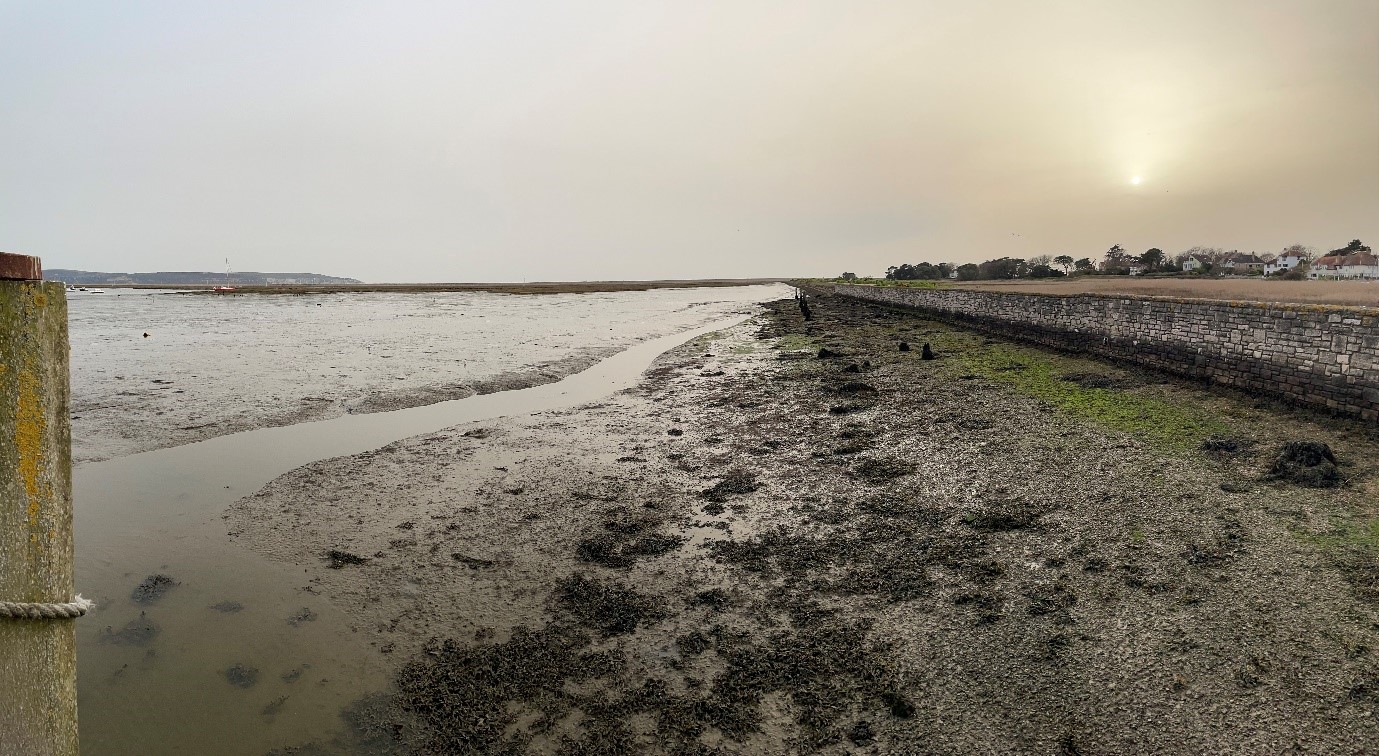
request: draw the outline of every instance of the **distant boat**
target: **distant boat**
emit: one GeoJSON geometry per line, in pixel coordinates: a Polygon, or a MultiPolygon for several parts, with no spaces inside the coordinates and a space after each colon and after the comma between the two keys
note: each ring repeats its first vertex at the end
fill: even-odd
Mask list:
{"type": "Polygon", "coordinates": [[[103,289],[91,287],[76,287],[69,285],[65,287],[66,292],[70,294],[101,294],[105,293],[103,289]]]}
{"type": "Polygon", "coordinates": [[[231,281],[230,259],[226,258],[226,285],[214,286],[212,290],[214,293],[223,294],[234,293],[237,289],[237,287],[229,285],[231,281]]]}

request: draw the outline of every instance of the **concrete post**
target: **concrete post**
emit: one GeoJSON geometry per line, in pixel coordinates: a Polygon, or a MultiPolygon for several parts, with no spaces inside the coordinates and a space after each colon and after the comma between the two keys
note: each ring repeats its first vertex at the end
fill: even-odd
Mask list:
{"type": "MultiPolygon", "coordinates": [[[[74,591],[69,403],[67,311],[63,284],[42,282],[38,258],[0,253],[0,601],[57,603],[72,602],[74,591]]],[[[78,754],[74,620],[0,619],[0,754],[78,754]]]]}

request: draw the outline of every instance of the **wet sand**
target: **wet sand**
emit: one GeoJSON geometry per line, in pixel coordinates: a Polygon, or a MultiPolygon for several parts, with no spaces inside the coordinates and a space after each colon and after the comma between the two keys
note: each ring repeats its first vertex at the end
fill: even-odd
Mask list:
{"type": "Polygon", "coordinates": [[[299,468],[230,507],[226,526],[243,545],[293,568],[355,621],[392,674],[392,691],[360,700],[345,713],[350,734],[289,752],[584,753],[1346,753],[1379,750],[1379,529],[1379,441],[1372,426],[1321,418],[1128,370],[1025,348],[915,317],[841,300],[817,299],[810,324],[785,300],[742,326],[695,340],[657,360],[638,387],[593,405],[456,427],[299,468]],[[1335,451],[1342,487],[1312,489],[1266,476],[1282,443],[1300,438],[1324,441],[1335,451]],[[927,341],[938,359],[920,358],[927,341]]]}

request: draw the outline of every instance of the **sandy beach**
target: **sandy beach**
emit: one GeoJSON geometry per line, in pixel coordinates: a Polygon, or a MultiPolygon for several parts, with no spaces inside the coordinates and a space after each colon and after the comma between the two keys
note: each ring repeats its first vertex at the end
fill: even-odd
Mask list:
{"type": "Polygon", "coordinates": [[[785,299],[738,327],[697,339],[659,358],[637,387],[596,404],[450,429],[298,468],[234,505],[225,517],[232,537],[271,560],[296,566],[394,669],[393,692],[361,700],[346,712],[350,736],[288,749],[292,753],[1060,753],[1065,754],[1359,752],[1379,748],[1379,555],[1369,523],[1379,508],[1379,441],[1372,427],[1303,413],[1130,370],[1027,348],[918,318],[840,300],[816,299],[810,323],[785,299]],[[1285,441],[1323,441],[1335,452],[1338,487],[1313,488],[1267,475],[1285,441]]]}

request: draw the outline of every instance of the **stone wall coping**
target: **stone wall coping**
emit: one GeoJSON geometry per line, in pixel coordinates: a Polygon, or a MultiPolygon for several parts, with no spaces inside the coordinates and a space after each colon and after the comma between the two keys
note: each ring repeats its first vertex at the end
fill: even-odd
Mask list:
{"type": "MultiPolygon", "coordinates": [[[[921,287],[896,286],[890,287],[871,284],[854,284],[826,281],[826,285],[842,287],[867,287],[877,289],[888,289],[942,292],[963,292],[1014,297],[1041,297],[1066,299],[1079,298],[1160,302],[1280,310],[1300,312],[1341,314],[1350,313],[1362,317],[1379,317],[1379,306],[1371,307],[1356,305],[1335,305],[1304,303],[1285,303],[1250,300],[1231,300],[1184,297],[1169,297],[1142,295],[1092,293],[1002,292],[980,289],[969,289],[955,286],[921,287]]],[[[821,282],[808,282],[816,285],[821,282]]]]}

